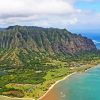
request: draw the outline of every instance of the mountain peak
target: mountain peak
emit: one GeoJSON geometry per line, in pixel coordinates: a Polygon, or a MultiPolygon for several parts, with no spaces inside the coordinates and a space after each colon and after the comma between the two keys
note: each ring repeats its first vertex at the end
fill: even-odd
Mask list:
{"type": "Polygon", "coordinates": [[[15,26],[10,26],[6,29],[15,29],[23,26],[18,25],[13,25],[15,26]]]}

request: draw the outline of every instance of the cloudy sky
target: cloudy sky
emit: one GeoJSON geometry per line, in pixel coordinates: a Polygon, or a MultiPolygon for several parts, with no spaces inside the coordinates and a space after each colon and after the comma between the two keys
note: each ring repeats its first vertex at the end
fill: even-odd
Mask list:
{"type": "Polygon", "coordinates": [[[74,32],[96,32],[94,31],[99,32],[100,30],[100,0],[0,0],[0,27],[6,27],[10,25],[17,25],[15,24],[22,25],[27,25],[47,27],[51,27],[66,28],[74,32]]]}

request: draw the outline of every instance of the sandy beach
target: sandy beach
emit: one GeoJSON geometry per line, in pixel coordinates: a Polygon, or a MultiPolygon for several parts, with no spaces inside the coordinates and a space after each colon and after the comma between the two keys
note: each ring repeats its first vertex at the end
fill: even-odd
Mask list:
{"type": "Polygon", "coordinates": [[[73,73],[72,73],[66,76],[62,79],[57,81],[53,84],[51,86],[44,95],[39,98],[39,100],[42,100],[51,90],[55,85],[64,80],[70,77],[72,75],[77,73],[75,72],[73,73]]]}

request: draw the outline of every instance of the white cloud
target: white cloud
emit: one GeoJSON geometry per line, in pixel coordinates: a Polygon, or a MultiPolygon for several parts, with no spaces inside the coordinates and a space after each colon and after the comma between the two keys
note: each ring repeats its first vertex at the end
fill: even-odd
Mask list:
{"type": "Polygon", "coordinates": [[[35,23],[39,23],[36,25],[41,25],[41,21],[43,23],[48,23],[44,25],[53,26],[49,23],[55,24],[57,24],[52,22],[57,22],[56,20],[58,19],[58,23],[59,22],[63,23],[63,21],[68,22],[70,24],[74,24],[76,23],[76,19],[72,15],[76,13],[76,14],[80,12],[80,10],[74,8],[72,0],[0,0],[0,23],[1,27],[2,25],[4,26],[16,24],[32,24],[32,22],[34,26],[35,23]]]}
{"type": "MultiPolygon", "coordinates": [[[[93,28],[97,26],[100,26],[100,14],[98,13],[96,13],[90,10],[86,11],[80,10],[82,9],[77,9],[74,5],[78,0],[0,0],[0,26],[5,26],[17,24],[26,25],[35,25],[46,27],[52,27],[69,28],[73,28],[73,27],[77,29],[81,27],[82,28],[87,28],[85,29],[93,28]]],[[[95,0],[81,0],[81,1],[92,2],[95,0]]],[[[99,0],[96,0],[97,1],[99,0]]]]}
{"type": "Polygon", "coordinates": [[[69,22],[71,25],[75,25],[78,21],[78,19],[76,18],[72,18],[74,19],[69,20],[69,22]]]}
{"type": "Polygon", "coordinates": [[[73,7],[70,3],[63,0],[0,0],[0,15],[1,17],[4,16],[2,17],[7,16],[5,17],[9,16],[7,17],[11,16],[9,17],[13,16],[13,17],[18,15],[19,16],[25,16],[27,14],[28,14],[27,17],[28,15],[41,14],[61,14],[70,13],[77,12],[77,10],[73,8],[73,7]]]}

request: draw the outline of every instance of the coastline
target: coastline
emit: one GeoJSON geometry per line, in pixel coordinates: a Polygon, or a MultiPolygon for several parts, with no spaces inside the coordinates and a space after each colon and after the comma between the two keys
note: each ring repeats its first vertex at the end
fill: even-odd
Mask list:
{"type": "MultiPolygon", "coordinates": [[[[69,74],[63,78],[57,81],[49,87],[49,89],[42,95],[44,96],[42,96],[37,100],[40,100],[44,98],[51,90],[52,88],[53,90],[54,86],[62,81],[66,80],[68,78],[72,75],[77,73],[78,72],[74,72],[70,74],[69,74]]],[[[19,98],[13,97],[13,98],[6,96],[0,95],[0,98],[3,98],[5,100],[36,100],[33,98],[19,98]]]]}
{"type": "Polygon", "coordinates": [[[40,100],[44,98],[51,90],[52,89],[53,89],[55,85],[56,85],[62,81],[66,80],[68,78],[73,75],[77,73],[78,72],[74,72],[66,76],[62,79],[57,81],[49,87],[49,89],[42,95],[44,96],[42,96],[37,100],[40,100]]]}
{"type": "Polygon", "coordinates": [[[81,69],[80,71],[76,70],[76,71],[69,74],[63,78],[57,81],[56,80],[54,84],[50,84],[52,85],[47,89],[49,90],[45,91],[45,93],[38,99],[34,99],[34,97],[32,98],[21,98],[11,97],[0,95],[0,100],[42,100],[54,87],[56,85],[60,82],[65,80],[71,76],[71,75],[81,72],[82,73],[87,71],[92,68],[94,68],[92,67],[100,64],[90,64],[87,68],[87,65],[83,66],[85,67],[80,67],[84,69],[84,70],[81,69]],[[4,99],[1,99],[2,98],[4,99]]]}
{"type": "Polygon", "coordinates": [[[86,70],[82,71],[77,72],[79,71],[76,71],[74,72],[64,77],[64,78],[57,81],[49,87],[49,89],[37,100],[42,100],[54,87],[56,85],[62,81],[63,81],[70,77],[71,75],[81,72],[82,73],[87,71],[91,69],[92,68],[94,68],[92,67],[100,64],[91,64],[91,66],[85,67],[88,69],[83,68],[86,70]]]}
{"type": "MultiPolygon", "coordinates": [[[[85,70],[85,71],[80,73],[80,74],[83,73],[83,74],[88,71],[90,70],[91,72],[92,68],[94,69],[99,67],[100,69],[100,64],[95,65],[97,66],[91,67],[90,68],[85,70]]],[[[47,95],[48,97],[51,97],[51,95],[49,96],[48,93],[50,90],[48,90],[46,94],[45,92],[45,95],[44,95],[41,97],[39,98],[42,98],[38,100],[42,100],[42,99],[45,100],[49,100],[44,98],[46,97],[44,96],[47,95]]],[[[61,79],[63,80],[59,80],[61,81],[65,80],[66,78],[61,79]]],[[[68,79],[71,74],[69,75],[67,76],[69,77],[65,76],[67,77],[68,79]]],[[[76,75],[78,72],[75,72],[76,75]]],[[[51,88],[52,89],[56,84],[51,88]]],[[[72,75],[75,74],[73,73],[72,73],[72,75]]],[[[66,80],[66,81],[67,81],[68,80],[66,80]]],[[[51,90],[51,91],[52,91],[53,90],[51,90]]],[[[60,93],[60,92],[59,91],[59,93],[60,93]]],[[[72,76],[72,77],[73,77],[73,76],[72,76]]]]}

